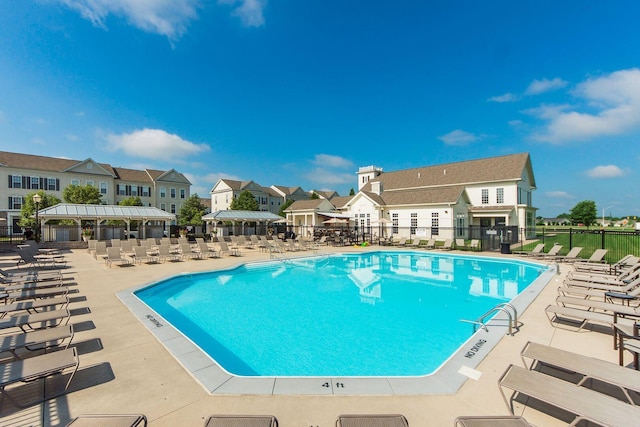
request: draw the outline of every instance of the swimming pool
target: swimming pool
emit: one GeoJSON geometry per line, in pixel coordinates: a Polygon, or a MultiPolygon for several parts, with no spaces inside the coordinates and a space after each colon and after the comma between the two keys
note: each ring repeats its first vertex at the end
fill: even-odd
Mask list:
{"type": "Polygon", "coordinates": [[[432,374],[471,338],[472,327],[460,319],[474,320],[497,304],[510,301],[548,270],[547,266],[519,261],[438,253],[394,251],[346,254],[247,264],[228,270],[175,276],[135,291],[136,296],[211,357],[230,375],[245,377],[412,377],[432,374]]]}

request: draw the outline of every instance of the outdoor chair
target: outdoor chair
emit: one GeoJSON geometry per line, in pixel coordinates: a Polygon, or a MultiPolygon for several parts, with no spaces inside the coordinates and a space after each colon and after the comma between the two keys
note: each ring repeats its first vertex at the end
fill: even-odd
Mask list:
{"type": "Polygon", "coordinates": [[[397,414],[367,414],[359,415],[353,414],[345,415],[343,414],[338,417],[336,421],[336,427],[408,427],[408,421],[403,415],[397,414]]]}
{"type": "Polygon", "coordinates": [[[454,421],[454,427],[534,427],[526,421],[522,416],[513,416],[465,416],[457,417],[454,421]]]}
{"type": "Polygon", "coordinates": [[[0,353],[11,352],[15,359],[21,359],[20,355],[17,351],[24,349],[31,351],[45,350],[53,347],[63,349],[67,349],[72,340],[74,335],[73,327],[70,325],[66,326],[54,327],[39,330],[10,334],[0,335],[0,353]],[[65,339],[67,344],[63,345],[65,341],[65,339]]]}
{"type": "Polygon", "coordinates": [[[107,257],[105,260],[106,264],[111,268],[113,263],[117,263],[121,266],[128,266],[133,264],[130,258],[126,258],[122,255],[119,247],[107,247],[107,257]]]}
{"type": "Polygon", "coordinates": [[[147,427],[147,419],[145,415],[139,414],[135,414],[131,415],[127,414],[92,414],[88,415],[81,415],[71,420],[65,427],[95,427],[99,426],[112,427],[147,427]]]}
{"type": "Polygon", "coordinates": [[[278,422],[274,416],[266,415],[211,415],[205,422],[205,427],[278,427],[278,422]]]}
{"type": "Polygon", "coordinates": [[[524,395],[574,414],[574,418],[570,425],[574,425],[583,420],[613,427],[629,427],[633,425],[640,425],[640,408],[615,398],[584,387],[577,387],[574,383],[557,378],[553,376],[513,365],[509,365],[499,380],[499,388],[505,403],[512,415],[514,413],[513,402],[515,395],[524,395]],[[510,398],[505,395],[505,388],[512,391],[510,398]]]}
{"type": "Polygon", "coordinates": [[[79,366],[79,361],[76,348],[72,347],[67,349],[32,357],[27,359],[0,364],[0,392],[10,400],[17,406],[22,408],[30,405],[24,405],[15,400],[8,392],[7,387],[21,382],[25,383],[62,373],[70,368],[72,371],[62,391],[50,396],[45,395],[43,400],[48,400],[61,395],[66,391],[74,376],[79,366]]]}

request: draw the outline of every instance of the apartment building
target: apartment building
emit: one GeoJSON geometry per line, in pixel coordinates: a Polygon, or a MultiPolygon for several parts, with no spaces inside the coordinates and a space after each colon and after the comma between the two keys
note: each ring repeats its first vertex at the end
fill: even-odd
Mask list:
{"type": "Polygon", "coordinates": [[[189,198],[191,183],[183,174],[173,169],[165,171],[147,169],[139,170],[115,167],[105,163],[100,163],[90,158],[83,160],[75,160],[18,153],[0,151],[0,218],[6,219],[6,224],[18,228],[21,210],[26,196],[40,190],[62,199],[63,190],[70,185],[91,185],[98,188],[102,197],[102,204],[113,205],[129,197],[140,197],[144,206],[155,207],[177,215],[183,203],[189,198]]]}

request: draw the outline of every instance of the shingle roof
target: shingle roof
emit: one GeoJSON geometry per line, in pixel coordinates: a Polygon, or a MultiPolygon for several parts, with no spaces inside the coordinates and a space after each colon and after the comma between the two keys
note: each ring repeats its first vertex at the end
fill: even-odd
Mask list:
{"type": "Polygon", "coordinates": [[[332,204],[338,208],[340,208],[347,204],[353,197],[354,196],[336,196],[332,198],[331,197],[330,201],[332,204]]]}
{"type": "Polygon", "coordinates": [[[462,195],[465,189],[465,186],[456,185],[454,186],[429,188],[414,190],[408,190],[384,192],[382,196],[385,205],[390,205],[439,204],[456,203],[462,195]]]}
{"type": "MultiPolygon", "coordinates": [[[[528,153],[516,154],[424,167],[384,173],[373,179],[362,188],[363,191],[371,191],[371,182],[382,181],[384,198],[388,192],[403,189],[458,185],[467,185],[475,183],[497,182],[507,180],[516,180],[521,178],[523,171],[531,167],[528,153]]],[[[531,171],[532,186],[536,186],[531,171]]]]}
{"type": "Polygon", "coordinates": [[[296,201],[289,206],[286,210],[311,210],[316,208],[326,200],[322,199],[310,199],[308,200],[300,200],[296,201]]]}
{"type": "MultiPolygon", "coordinates": [[[[0,164],[10,167],[45,171],[60,172],[70,168],[84,161],[85,160],[76,160],[27,154],[0,151],[0,164]]],[[[102,163],[97,163],[111,174],[116,175],[111,165],[102,163]]]]}
{"type": "MultiPolygon", "coordinates": [[[[122,168],[118,167],[119,168],[115,168],[117,174],[120,179],[124,181],[148,182],[152,182],[151,176],[144,170],[138,170],[122,168]]],[[[161,175],[159,173],[156,177],[161,175]]]]}

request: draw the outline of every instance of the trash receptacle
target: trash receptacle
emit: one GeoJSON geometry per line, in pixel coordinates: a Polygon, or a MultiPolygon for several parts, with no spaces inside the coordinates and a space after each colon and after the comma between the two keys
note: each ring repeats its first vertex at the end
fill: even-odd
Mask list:
{"type": "Polygon", "coordinates": [[[511,242],[501,242],[500,245],[500,250],[501,254],[511,254],[510,243],[511,242]]]}

